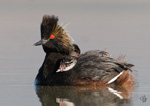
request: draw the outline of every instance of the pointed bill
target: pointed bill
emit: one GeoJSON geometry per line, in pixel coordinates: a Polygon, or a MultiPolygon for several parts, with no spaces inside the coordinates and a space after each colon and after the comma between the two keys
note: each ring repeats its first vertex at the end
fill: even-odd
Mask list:
{"type": "Polygon", "coordinates": [[[48,40],[41,39],[41,40],[35,43],[34,46],[37,46],[45,44],[48,40]]]}

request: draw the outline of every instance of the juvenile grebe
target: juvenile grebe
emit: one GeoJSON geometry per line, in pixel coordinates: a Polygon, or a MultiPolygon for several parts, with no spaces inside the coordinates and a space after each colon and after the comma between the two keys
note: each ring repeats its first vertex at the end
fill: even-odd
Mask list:
{"type": "Polygon", "coordinates": [[[70,55],[63,56],[65,57],[60,61],[60,65],[57,71],[55,72],[60,72],[67,71],[73,68],[77,62],[78,59],[80,55],[80,51],[79,47],[75,44],[73,44],[74,48],[74,49],[71,53],[70,55]]]}
{"type": "Polygon", "coordinates": [[[79,47],[71,42],[70,38],[64,29],[59,25],[58,24],[58,17],[45,15],[41,24],[41,39],[39,42],[35,43],[35,46],[42,45],[44,50],[46,54],[45,59],[42,65],[36,78],[35,83],[38,85],[98,85],[105,84],[107,85],[112,84],[119,85],[128,84],[132,84],[133,80],[132,79],[132,75],[130,74],[132,65],[132,64],[125,63],[127,62],[117,60],[110,57],[108,52],[98,50],[88,51],[84,53],[79,56],[80,52],[80,51],[79,47]]]}

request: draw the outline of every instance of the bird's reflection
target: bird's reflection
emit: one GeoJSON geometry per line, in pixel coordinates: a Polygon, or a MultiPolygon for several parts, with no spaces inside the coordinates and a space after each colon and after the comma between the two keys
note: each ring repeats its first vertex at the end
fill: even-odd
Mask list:
{"type": "Polygon", "coordinates": [[[133,87],[129,86],[123,87],[103,87],[95,86],[97,87],[85,86],[35,86],[35,90],[37,95],[38,96],[40,101],[42,104],[42,106],[121,106],[125,104],[130,104],[130,92],[132,91],[133,87]]]}

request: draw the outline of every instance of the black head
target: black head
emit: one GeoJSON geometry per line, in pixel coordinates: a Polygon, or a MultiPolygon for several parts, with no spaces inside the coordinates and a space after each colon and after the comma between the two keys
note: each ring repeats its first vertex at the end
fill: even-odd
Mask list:
{"type": "Polygon", "coordinates": [[[81,53],[80,49],[77,44],[73,44],[74,48],[74,51],[78,53],[79,55],[81,53]]]}
{"type": "Polygon", "coordinates": [[[43,18],[43,20],[41,24],[41,40],[33,45],[36,45],[34,46],[42,45],[44,50],[46,53],[49,52],[62,52],[68,54],[73,50],[73,46],[68,35],[64,29],[59,25],[58,24],[58,17],[54,16],[55,15],[50,16],[48,15],[44,15],[43,18]]]}
{"type": "Polygon", "coordinates": [[[71,52],[71,56],[78,57],[80,56],[80,49],[77,44],[73,44],[73,51],[71,52]]]}

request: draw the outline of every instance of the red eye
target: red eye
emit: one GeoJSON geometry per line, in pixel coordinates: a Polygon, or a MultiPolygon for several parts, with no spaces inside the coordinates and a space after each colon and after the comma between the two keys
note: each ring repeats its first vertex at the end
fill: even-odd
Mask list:
{"type": "Polygon", "coordinates": [[[50,39],[54,39],[55,37],[56,36],[52,35],[51,34],[50,39]]]}

